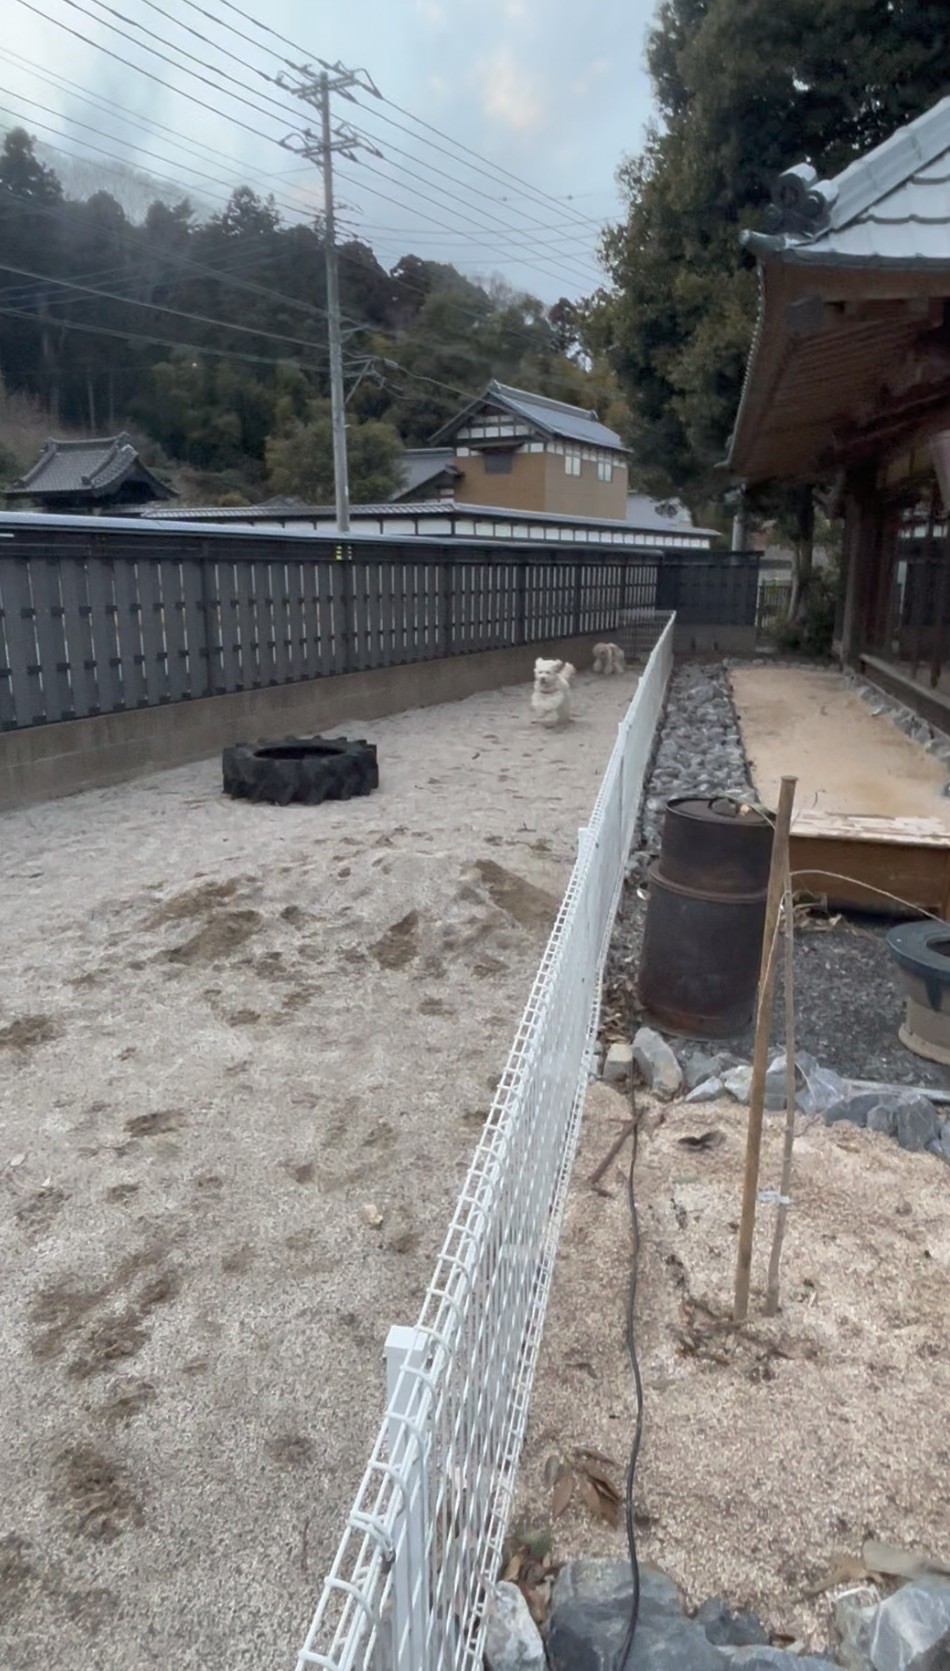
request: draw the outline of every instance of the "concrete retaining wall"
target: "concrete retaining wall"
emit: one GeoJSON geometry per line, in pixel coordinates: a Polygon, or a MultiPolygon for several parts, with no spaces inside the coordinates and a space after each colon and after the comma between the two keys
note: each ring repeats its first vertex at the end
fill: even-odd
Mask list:
{"type": "Polygon", "coordinates": [[[206,758],[229,743],[328,730],[345,723],[369,721],[409,709],[460,700],[477,692],[530,681],[534,660],[539,653],[560,656],[583,668],[590,665],[592,645],[602,633],[547,644],[484,652],[110,714],[0,733],[0,811],[124,781],[138,775],[206,758]]]}

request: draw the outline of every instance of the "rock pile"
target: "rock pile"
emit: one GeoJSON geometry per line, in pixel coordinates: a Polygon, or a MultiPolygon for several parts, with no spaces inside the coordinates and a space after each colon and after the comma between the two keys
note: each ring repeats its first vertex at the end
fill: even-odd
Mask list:
{"type": "MultiPolygon", "coordinates": [[[[690,1617],[672,1580],[656,1568],[640,1567],[640,1594],[637,1631],[626,1671],[818,1671],[838,1665],[848,1671],[946,1671],[950,1663],[950,1579],[936,1575],[913,1580],[882,1601],[873,1585],[841,1591],[834,1603],[836,1642],[833,1656],[812,1655],[770,1645],[767,1631],[753,1612],[732,1610],[724,1597],[710,1598],[690,1617]]],[[[633,1587],[629,1562],[607,1559],[583,1559],[568,1563],[556,1578],[544,1640],[515,1585],[498,1584],[486,1637],[486,1667],[493,1671],[616,1671],[630,1621],[633,1587]]]]}

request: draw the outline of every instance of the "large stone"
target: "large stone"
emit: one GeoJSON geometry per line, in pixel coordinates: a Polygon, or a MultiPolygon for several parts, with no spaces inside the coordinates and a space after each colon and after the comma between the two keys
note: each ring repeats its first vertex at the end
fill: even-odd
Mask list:
{"type": "Polygon", "coordinates": [[[692,1104],[715,1101],[725,1095],[725,1088],[722,1080],[717,1077],[712,1077],[705,1080],[695,1087],[686,1097],[685,1101],[692,1104]]]}
{"type": "Polygon", "coordinates": [[[880,1093],[876,1091],[864,1091],[854,1093],[837,1100],[828,1107],[824,1114],[825,1124],[830,1124],[847,1121],[863,1128],[867,1123],[870,1111],[880,1104],[880,1093]]]}
{"type": "Polygon", "coordinates": [[[902,1148],[912,1151],[922,1150],[940,1134],[940,1119],[933,1104],[920,1093],[907,1092],[897,1103],[897,1141],[902,1148]]]}
{"type": "MultiPolygon", "coordinates": [[[[552,1596],[547,1643],[550,1671],[614,1671],[628,1631],[632,1598],[632,1575],[627,1562],[588,1559],[569,1563],[558,1576],[552,1596]]],[[[626,1671],[724,1671],[724,1658],[706,1639],[703,1629],[682,1615],[678,1592],[670,1579],[655,1569],[640,1567],[640,1602],[636,1635],[626,1671]]]]}
{"type": "Polygon", "coordinates": [[[867,1129],[882,1133],[890,1137],[895,1137],[897,1128],[897,1115],[894,1107],[878,1100],[869,1111],[867,1117],[867,1129]]]}
{"type": "Polygon", "coordinates": [[[858,1585],[843,1591],[834,1598],[833,1609],[838,1642],[838,1661],[847,1671],[867,1671],[873,1634],[880,1596],[873,1585],[858,1585]]]}
{"type": "Polygon", "coordinates": [[[950,1581],[935,1578],[921,1580],[904,1586],[882,1603],[878,1611],[871,1645],[870,1664],[874,1671],[947,1671],[950,1666],[950,1581]]]}
{"type": "Polygon", "coordinates": [[[725,1088],[739,1103],[748,1104],[750,1099],[752,1078],[752,1065],[744,1064],[727,1071],[722,1077],[725,1088]]]}
{"type": "Polygon", "coordinates": [[[484,1652],[487,1671],[545,1671],[547,1661],[543,1642],[520,1589],[513,1583],[502,1581],[496,1585],[487,1612],[484,1642],[484,1652]]]}
{"type": "Polygon", "coordinates": [[[695,1615],[696,1622],[702,1626],[709,1641],[717,1646],[739,1647],[768,1644],[768,1635],[758,1618],[750,1611],[731,1612],[725,1598],[720,1596],[704,1601],[695,1615]]]}
{"type": "Polygon", "coordinates": [[[641,1027],[633,1039],[633,1056],[648,1086],[660,1098],[670,1098],[676,1095],[682,1087],[683,1076],[675,1054],[663,1038],[651,1028],[641,1027]]]}
{"type": "Polygon", "coordinates": [[[605,1057],[602,1076],[606,1083],[622,1083],[630,1077],[634,1059],[632,1046],[626,1042],[614,1042],[609,1048],[605,1057]]]}
{"type": "Polygon", "coordinates": [[[724,1058],[718,1054],[712,1055],[700,1050],[683,1056],[682,1067],[686,1086],[690,1092],[707,1080],[718,1076],[724,1064],[724,1058]]]}
{"type": "Polygon", "coordinates": [[[789,1653],[775,1647],[763,1646],[752,1646],[734,1649],[724,1649],[725,1663],[730,1671],[773,1671],[828,1671],[828,1667],[834,1667],[836,1662],[826,1657],[806,1656],[789,1653]]]}

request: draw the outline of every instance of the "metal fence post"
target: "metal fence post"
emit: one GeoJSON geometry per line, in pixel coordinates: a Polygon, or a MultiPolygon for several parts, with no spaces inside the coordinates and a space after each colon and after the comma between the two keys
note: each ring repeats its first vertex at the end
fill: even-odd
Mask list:
{"type": "Polygon", "coordinates": [[[420,1451],[413,1455],[413,1447],[406,1442],[406,1423],[415,1382],[409,1375],[400,1380],[403,1369],[423,1371],[427,1354],[426,1336],[416,1328],[396,1325],[388,1331],[384,1352],[386,1367],[389,1444],[390,1458],[402,1458],[402,1467],[396,1466],[403,1483],[404,1496],[395,1538],[396,1551],[393,1570],[391,1659],[379,1671],[426,1671],[425,1627],[428,1610],[426,1546],[427,1505],[426,1457],[420,1451]]]}

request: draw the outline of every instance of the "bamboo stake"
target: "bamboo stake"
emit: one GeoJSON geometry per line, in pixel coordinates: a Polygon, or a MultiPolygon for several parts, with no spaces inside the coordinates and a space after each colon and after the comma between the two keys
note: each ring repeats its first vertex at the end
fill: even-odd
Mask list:
{"type": "Polygon", "coordinates": [[[740,1324],[747,1317],[761,1146],[764,1102],[775,965],[774,951],[781,900],[789,865],[788,858],[789,832],[797,778],[782,777],[774,832],[766,906],[757,1006],[745,1167],[734,1295],[734,1320],[740,1324]]]}
{"type": "Polygon", "coordinates": [[[769,1265],[765,1313],[770,1316],[776,1315],[779,1308],[779,1285],[781,1256],[788,1210],[788,1199],[791,1187],[796,1111],[796,1083],[794,1005],[794,912],[791,876],[787,870],[784,895],[785,949],[784,965],[786,1077],[787,1089],[785,1130],[779,1199],[769,1265]]]}

